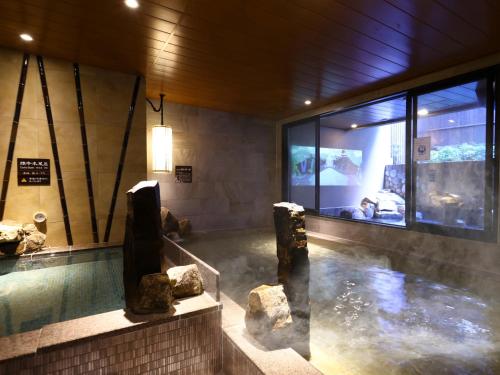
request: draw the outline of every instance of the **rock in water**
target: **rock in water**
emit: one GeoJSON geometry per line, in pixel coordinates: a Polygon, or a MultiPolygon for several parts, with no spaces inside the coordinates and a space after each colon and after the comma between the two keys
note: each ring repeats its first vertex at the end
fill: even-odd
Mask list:
{"type": "Polygon", "coordinates": [[[123,253],[124,271],[123,272],[126,306],[134,311],[134,306],[137,301],[138,293],[137,289],[141,280],[144,275],[161,273],[161,256],[160,251],[163,245],[160,211],[160,204],[159,185],[157,181],[142,181],[127,192],[127,212],[125,238],[123,249],[123,253]]]}
{"type": "Polygon", "coordinates": [[[13,224],[0,222],[0,243],[17,242],[21,241],[23,238],[23,230],[21,225],[12,223],[13,224]]]}
{"type": "Polygon", "coordinates": [[[293,322],[288,338],[289,345],[306,359],[310,358],[310,347],[309,343],[310,331],[309,275],[310,269],[307,246],[307,240],[305,228],[305,215],[303,207],[292,203],[283,202],[274,204],[274,217],[277,241],[278,271],[278,280],[284,287],[284,291],[288,300],[293,322]]]}
{"type": "Polygon", "coordinates": [[[277,240],[277,255],[280,262],[290,263],[295,252],[308,252],[307,247],[307,240],[305,228],[305,212],[303,207],[293,203],[283,202],[273,204],[274,209],[273,213],[277,240]]]}
{"type": "Polygon", "coordinates": [[[179,223],[177,219],[168,208],[164,207],[161,207],[161,214],[162,230],[165,235],[167,235],[173,232],[179,232],[179,223]]]}
{"type": "Polygon", "coordinates": [[[191,228],[192,229],[190,220],[185,218],[180,220],[179,221],[179,235],[182,237],[188,236],[191,232],[191,228]]]}
{"type": "Polygon", "coordinates": [[[168,275],[164,273],[157,273],[153,274],[149,274],[142,276],[138,290],[138,297],[136,306],[134,308],[134,312],[139,314],[148,313],[163,313],[169,311],[173,303],[172,289],[168,275]]]}
{"type": "Polygon", "coordinates": [[[263,341],[273,344],[278,344],[283,342],[288,333],[288,328],[292,323],[292,318],[286,295],[285,295],[282,285],[273,286],[267,285],[262,285],[250,291],[245,317],[246,328],[250,333],[263,341]]]}
{"type": "Polygon", "coordinates": [[[167,270],[167,273],[173,288],[173,294],[175,298],[182,298],[202,294],[204,290],[202,277],[195,263],[190,265],[173,267],[167,270]]]}

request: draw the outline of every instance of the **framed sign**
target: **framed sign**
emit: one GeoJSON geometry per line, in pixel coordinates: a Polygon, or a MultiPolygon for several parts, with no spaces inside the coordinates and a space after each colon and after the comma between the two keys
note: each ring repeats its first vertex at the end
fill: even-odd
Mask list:
{"type": "Polygon", "coordinates": [[[179,183],[192,183],[192,166],[175,166],[175,181],[179,183]]]}
{"type": "Polygon", "coordinates": [[[17,158],[17,170],[18,186],[46,186],[50,185],[50,159],[17,158]]]}
{"type": "Polygon", "coordinates": [[[421,161],[430,160],[431,142],[431,137],[422,137],[418,138],[414,138],[414,161],[421,161]]]}

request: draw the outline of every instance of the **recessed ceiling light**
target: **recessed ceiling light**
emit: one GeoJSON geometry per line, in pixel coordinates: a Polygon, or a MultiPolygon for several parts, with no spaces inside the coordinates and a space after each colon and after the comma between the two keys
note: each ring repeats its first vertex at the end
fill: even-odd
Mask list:
{"type": "Polygon", "coordinates": [[[421,108],[423,109],[418,110],[417,114],[421,116],[425,116],[429,114],[429,111],[425,108],[421,108]]]}
{"type": "Polygon", "coordinates": [[[25,33],[19,35],[22,40],[25,41],[29,42],[33,41],[33,37],[29,34],[25,33]]]}
{"type": "Polygon", "coordinates": [[[449,119],[448,122],[451,123],[455,123],[455,120],[451,119],[449,119]]]}
{"type": "Polygon", "coordinates": [[[309,100],[307,100],[303,103],[306,105],[310,105],[312,102],[309,100]]]}
{"type": "Polygon", "coordinates": [[[358,127],[359,126],[355,123],[354,123],[350,125],[352,129],[353,128],[354,129],[358,127]]]}
{"type": "Polygon", "coordinates": [[[130,8],[131,8],[135,9],[139,7],[139,4],[137,0],[125,0],[125,4],[130,8]]]}

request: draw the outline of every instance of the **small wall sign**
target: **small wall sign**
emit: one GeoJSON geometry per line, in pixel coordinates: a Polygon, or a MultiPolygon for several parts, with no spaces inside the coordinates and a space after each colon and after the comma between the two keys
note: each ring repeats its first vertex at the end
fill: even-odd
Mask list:
{"type": "Polygon", "coordinates": [[[430,160],[431,146],[431,137],[422,137],[418,138],[414,138],[414,161],[421,161],[430,160]]]}
{"type": "Polygon", "coordinates": [[[17,161],[17,168],[18,186],[46,186],[50,185],[50,160],[46,159],[18,158],[17,161]]]}
{"type": "Polygon", "coordinates": [[[192,166],[175,166],[175,181],[178,183],[192,183],[192,166]]]}

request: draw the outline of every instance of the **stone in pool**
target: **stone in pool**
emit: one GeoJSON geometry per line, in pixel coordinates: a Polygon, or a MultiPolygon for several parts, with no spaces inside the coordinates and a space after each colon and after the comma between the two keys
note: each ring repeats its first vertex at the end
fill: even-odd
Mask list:
{"type": "Polygon", "coordinates": [[[250,291],[245,317],[245,322],[247,331],[264,343],[273,345],[285,343],[285,339],[289,333],[289,329],[292,324],[292,318],[290,309],[287,298],[281,285],[272,286],[268,285],[262,285],[250,291]]]}
{"type": "Polygon", "coordinates": [[[179,232],[179,222],[169,209],[165,207],[161,207],[161,220],[162,230],[165,235],[167,235],[173,232],[179,232]]]}
{"type": "Polygon", "coordinates": [[[138,297],[138,287],[144,275],[161,273],[161,257],[160,252],[163,245],[161,221],[160,208],[160,200],[159,185],[157,181],[142,181],[127,192],[127,212],[125,238],[123,248],[123,261],[124,267],[123,271],[124,287],[126,306],[133,309],[138,297]]]}
{"type": "Polygon", "coordinates": [[[183,298],[202,294],[204,290],[203,285],[203,280],[196,264],[192,264],[190,265],[173,267],[167,270],[167,273],[173,288],[173,294],[175,298],[183,298]]]}
{"type": "Polygon", "coordinates": [[[172,305],[173,300],[172,289],[168,275],[164,273],[156,273],[154,274],[149,274],[142,276],[138,290],[138,298],[137,303],[133,308],[133,312],[138,314],[157,313],[161,313],[168,312],[172,305]]]}
{"type": "Polygon", "coordinates": [[[273,204],[273,212],[277,243],[277,255],[280,262],[291,263],[296,252],[308,252],[307,245],[307,240],[305,228],[305,212],[303,207],[294,203],[286,202],[282,202],[273,204]]]}

